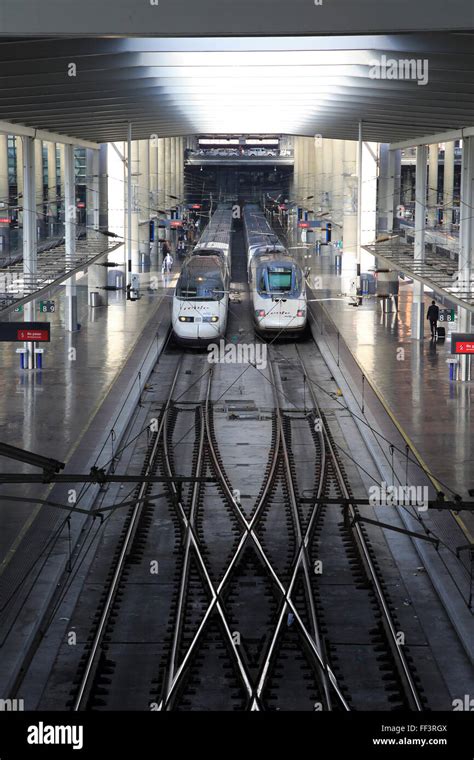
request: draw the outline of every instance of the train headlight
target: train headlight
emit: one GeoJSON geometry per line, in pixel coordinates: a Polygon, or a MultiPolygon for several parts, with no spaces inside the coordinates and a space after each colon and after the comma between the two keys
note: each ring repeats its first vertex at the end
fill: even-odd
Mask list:
{"type": "Polygon", "coordinates": [[[260,309],[261,310],[255,310],[255,313],[256,317],[265,317],[266,314],[264,310],[260,309]]]}
{"type": "Polygon", "coordinates": [[[305,309],[299,309],[298,308],[296,317],[304,317],[305,315],[305,309]]]}
{"type": "Polygon", "coordinates": [[[215,323],[219,321],[219,317],[216,315],[212,315],[210,319],[211,322],[215,323]]]}
{"type": "Polygon", "coordinates": [[[182,322],[193,322],[194,320],[194,318],[189,316],[179,316],[179,321],[182,322]]]}

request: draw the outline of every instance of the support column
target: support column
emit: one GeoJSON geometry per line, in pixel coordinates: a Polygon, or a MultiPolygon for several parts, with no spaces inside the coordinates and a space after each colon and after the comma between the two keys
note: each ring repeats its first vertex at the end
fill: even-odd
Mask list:
{"type": "Polygon", "coordinates": [[[401,149],[389,151],[388,172],[389,179],[387,204],[388,214],[388,226],[387,230],[390,232],[399,229],[399,221],[400,219],[399,210],[401,202],[401,149]]]}
{"type": "Polygon", "coordinates": [[[56,199],[57,193],[57,178],[56,155],[56,144],[48,141],[47,146],[47,174],[48,192],[47,190],[48,206],[47,215],[49,228],[47,233],[50,237],[54,236],[56,228],[57,216],[57,203],[56,199]]]}
{"type": "Polygon", "coordinates": [[[314,199],[315,209],[318,214],[322,209],[322,183],[323,161],[323,139],[319,137],[315,138],[315,168],[314,191],[315,201],[314,199]]]}
{"type": "Polygon", "coordinates": [[[182,207],[184,203],[184,143],[184,138],[178,136],[178,189],[179,205],[182,207]]]}
{"type": "MultiPolygon", "coordinates": [[[[170,138],[165,138],[165,174],[164,197],[164,210],[168,210],[172,204],[172,200],[169,196],[173,193],[171,189],[172,185],[172,147],[170,138]]],[[[169,240],[169,227],[166,230],[166,236],[169,240]]],[[[168,213],[168,217],[172,216],[168,213]]]]}
{"type": "MultiPolygon", "coordinates": [[[[87,214],[86,218],[87,230],[87,239],[93,241],[99,239],[100,215],[99,154],[98,150],[86,149],[86,175],[87,181],[86,200],[87,214]]],[[[107,264],[108,256],[106,253],[103,258],[88,268],[88,294],[95,292],[99,293],[98,306],[107,305],[108,299],[108,291],[105,289],[108,283],[108,271],[107,267],[102,265],[107,264]]]]}
{"type": "Polygon", "coordinates": [[[380,143],[379,148],[379,161],[377,203],[377,232],[382,233],[386,232],[391,233],[393,229],[394,191],[394,173],[393,169],[394,161],[394,151],[390,151],[388,143],[380,143]]]}
{"type": "Polygon", "coordinates": [[[341,272],[342,276],[342,291],[356,296],[357,286],[357,174],[357,142],[345,140],[344,145],[344,159],[343,163],[344,187],[343,230],[343,248],[341,272]]]}
{"type": "MultiPolygon", "coordinates": [[[[425,255],[425,227],[427,175],[427,151],[426,146],[417,146],[416,153],[416,179],[415,202],[415,224],[414,257],[414,261],[424,261],[425,255]]],[[[414,279],[413,286],[412,323],[412,339],[422,340],[424,336],[424,285],[414,279]]]]}
{"type": "Polygon", "coordinates": [[[131,161],[130,165],[131,175],[131,182],[132,186],[130,199],[131,207],[131,272],[135,274],[139,273],[140,265],[139,240],[139,190],[138,183],[140,174],[139,155],[139,140],[134,140],[131,145],[131,161]]]}
{"type": "MultiPolygon", "coordinates": [[[[28,137],[17,137],[16,144],[22,143],[22,172],[23,204],[23,265],[25,292],[36,290],[37,266],[37,235],[36,212],[35,165],[35,151],[34,138],[28,137]]],[[[33,369],[35,365],[34,343],[30,342],[24,344],[26,352],[25,368],[33,369]]],[[[24,321],[35,321],[35,300],[24,305],[24,321]]]]}
{"type": "Polygon", "coordinates": [[[437,198],[438,176],[438,159],[439,147],[437,143],[429,146],[429,164],[428,187],[428,228],[434,228],[438,220],[437,213],[437,198]]]}
{"type": "MultiPolygon", "coordinates": [[[[333,153],[332,176],[331,186],[332,208],[332,212],[331,219],[335,222],[342,224],[343,194],[343,181],[344,183],[343,172],[344,144],[344,140],[333,140],[333,153]]],[[[340,238],[340,227],[335,227],[335,238],[340,238]]]]}
{"type": "Polygon", "coordinates": [[[65,146],[62,144],[57,144],[56,147],[59,158],[59,193],[58,206],[60,219],[65,222],[66,216],[66,211],[67,207],[65,193],[65,146]]]}
{"type": "Polygon", "coordinates": [[[175,137],[177,138],[173,138],[175,146],[175,181],[174,186],[175,192],[173,193],[177,196],[178,200],[174,200],[174,205],[181,206],[180,185],[181,159],[180,152],[180,137],[175,137]]]}
{"type": "MultiPolygon", "coordinates": [[[[466,296],[472,298],[472,278],[474,239],[474,226],[472,216],[472,211],[474,200],[474,137],[463,138],[461,181],[460,210],[460,240],[459,273],[458,283],[461,297],[466,296]]],[[[459,308],[459,323],[458,332],[472,333],[472,314],[467,309],[459,308]]],[[[460,356],[460,371],[457,379],[468,382],[471,378],[471,370],[472,356],[460,356]]]]}
{"type": "Polygon", "coordinates": [[[124,222],[126,230],[126,239],[127,243],[126,248],[127,252],[126,259],[126,285],[130,286],[131,282],[132,264],[132,211],[133,199],[132,170],[132,154],[133,150],[132,141],[132,126],[129,121],[127,133],[127,181],[126,204],[125,203],[126,212],[124,222]]]}
{"type": "Polygon", "coordinates": [[[159,235],[157,209],[159,208],[159,140],[155,135],[150,142],[150,197],[151,211],[150,216],[154,221],[154,238],[151,250],[151,263],[152,269],[158,268],[158,239],[159,235]]]}
{"type": "Polygon", "coordinates": [[[356,269],[356,292],[359,297],[361,294],[361,271],[362,249],[362,192],[363,152],[362,129],[362,122],[359,121],[358,147],[357,150],[357,175],[358,179],[357,202],[357,246],[356,269]]]}
{"type": "Polygon", "coordinates": [[[443,185],[443,226],[449,233],[452,228],[453,216],[454,194],[454,177],[455,155],[455,141],[450,141],[445,144],[444,164],[443,185]]]}
{"type": "Polygon", "coordinates": [[[24,187],[24,169],[23,150],[24,146],[21,136],[16,136],[15,139],[16,163],[17,175],[17,182],[18,204],[20,206],[22,205],[21,200],[23,195],[24,187]]]}
{"type": "MultiPolygon", "coordinates": [[[[63,159],[64,163],[64,208],[65,230],[65,252],[66,258],[69,262],[73,262],[76,256],[76,208],[75,185],[74,156],[74,147],[71,145],[64,145],[63,159]]],[[[78,330],[77,313],[77,299],[76,276],[74,275],[66,281],[66,329],[71,332],[78,330]]]]}
{"type": "Polygon", "coordinates": [[[158,207],[162,210],[166,210],[165,193],[165,185],[166,181],[165,168],[165,155],[166,151],[165,142],[165,138],[159,138],[158,141],[158,207]]]}
{"type": "Polygon", "coordinates": [[[7,219],[7,222],[0,222],[0,261],[9,249],[9,224],[8,220],[9,190],[8,159],[8,136],[5,134],[0,134],[0,214],[3,219],[7,219]]]}
{"type": "Polygon", "coordinates": [[[138,178],[139,200],[139,217],[140,221],[139,230],[139,239],[140,271],[144,270],[142,264],[145,256],[148,256],[150,252],[150,236],[149,231],[150,209],[150,168],[149,145],[149,139],[139,141],[139,174],[138,178]]]}
{"type": "MultiPolygon", "coordinates": [[[[318,210],[315,208],[316,198],[314,191],[314,186],[316,166],[315,161],[315,153],[314,138],[306,138],[307,163],[306,170],[307,172],[306,183],[306,196],[312,196],[308,202],[309,209],[318,210]]],[[[310,219],[314,219],[314,214],[310,214],[310,219]]]]}
{"type": "Polygon", "coordinates": [[[177,199],[177,137],[171,138],[172,161],[171,168],[171,188],[170,195],[175,196],[169,200],[172,207],[176,206],[178,202],[177,199]]]}
{"type": "Polygon", "coordinates": [[[323,190],[322,195],[322,204],[323,212],[330,212],[332,209],[331,189],[332,185],[332,173],[333,141],[329,139],[323,139],[323,158],[322,181],[322,186],[323,190]]]}
{"type": "Polygon", "coordinates": [[[43,183],[43,144],[41,140],[35,140],[35,183],[36,199],[37,221],[37,229],[38,239],[44,236],[44,231],[46,226],[44,212],[43,183]]]}

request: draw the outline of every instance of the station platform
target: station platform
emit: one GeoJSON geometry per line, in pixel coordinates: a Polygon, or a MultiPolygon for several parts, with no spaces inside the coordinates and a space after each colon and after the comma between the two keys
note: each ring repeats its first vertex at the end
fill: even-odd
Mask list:
{"type": "MultiPolygon", "coordinates": [[[[87,473],[96,462],[101,466],[113,456],[114,444],[130,420],[149,373],[167,337],[171,304],[170,298],[179,267],[177,262],[171,274],[164,277],[150,266],[141,276],[140,300],[127,301],[124,291],[108,292],[108,306],[93,308],[88,305],[87,277],[78,280],[77,291],[79,331],[71,333],[65,329],[65,288],[58,289],[53,296],[56,306],[55,314],[38,315],[37,321],[51,321],[51,343],[44,344],[43,369],[22,370],[16,348],[23,344],[0,343],[0,441],[67,463],[63,472],[87,473]]],[[[10,653],[8,639],[12,625],[23,618],[19,629],[27,647],[35,616],[45,611],[56,574],[60,574],[68,544],[81,530],[81,515],[74,515],[70,525],[65,525],[69,511],[40,502],[44,500],[67,506],[69,489],[77,489],[77,506],[86,508],[99,487],[69,483],[65,485],[24,484],[0,486],[0,650],[5,668],[0,663],[0,693],[12,686],[8,679],[13,670],[7,656],[18,656],[23,649],[17,640],[10,653]],[[48,564],[47,578],[40,577],[47,558],[48,564]],[[19,496],[32,502],[11,500],[19,496]],[[33,588],[35,600],[28,600],[33,588]]],[[[0,457],[0,472],[42,474],[37,468],[0,457]]]]}
{"type": "MultiPolygon", "coordinates": [[[[451,380],[448,360],[450,356],[450,333],[451,328],[446,324],[446,339],[431,340],[429,324],[425,319],[425,338],[421,342],[411,338],[412,286],[407,283],[401,284],[398,311],[383,315],[380,302],[375,296],[364,297],[361,307],[352,307],[347,298],[341,298],[341,277],[336,272],[330,254],[313,255],[311,260],[310,285],[316,282],[321,287],[313,292],[312,297],[319,300],[314,304],[324,315],[324,331],[331,334],[331,351],[335,358],[339,350],[349,351],[359,372],[365,375],[366,387],[370,384],[423,464],[450,500],[456,494],[468,499],[467,489],[474,488],[474,439],[472,433],[474,426],[474,382],[466,383],[451,380]]],[[[474,535],[474,516],[463,510],[461,520],[470,541],[474,535]]],[[[433,296],[429,294],[424,297],[426,302],[425,314],[433,296]]]]}

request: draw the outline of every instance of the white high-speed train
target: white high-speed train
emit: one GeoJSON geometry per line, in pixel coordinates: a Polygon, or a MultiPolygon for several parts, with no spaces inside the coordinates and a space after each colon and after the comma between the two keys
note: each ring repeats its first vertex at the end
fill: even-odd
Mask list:
{"type": "Polygon", "coordinates": [[[230,278],[230,254],[231,244],[232,210],[229,205],[217,209],[192,252],[185,260],[174,292],[172,310],[172,324],[173,336],[178,343],[193,346],[204,346],[214,342],[225,336],[228,309],[230,278]]]}
{"type": "Polygon", "coordinates": [[[283,337],[296,337],[305,333],[307,325],[307,312],[305,279],[302,269],[280,241],[269,225],[262,211],[255,205],[251,204],[244,207],[243,216],[248,262],[249,287],[255,328],[257,332],[266,336],[283,337]]]}

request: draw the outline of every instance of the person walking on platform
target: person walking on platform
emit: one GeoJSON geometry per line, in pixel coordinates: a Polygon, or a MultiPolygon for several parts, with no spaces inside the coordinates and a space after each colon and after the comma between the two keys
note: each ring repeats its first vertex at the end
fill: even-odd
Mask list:
{"type": "Polygon", "coordinates": [[[427,319],[430,321],[431,335],[432,338],[436,338],[437,334],[437,324],[439,317],[439,307],[436,305],[434,300],[433,300],[428,310],[427,315],[427,319]]]}

